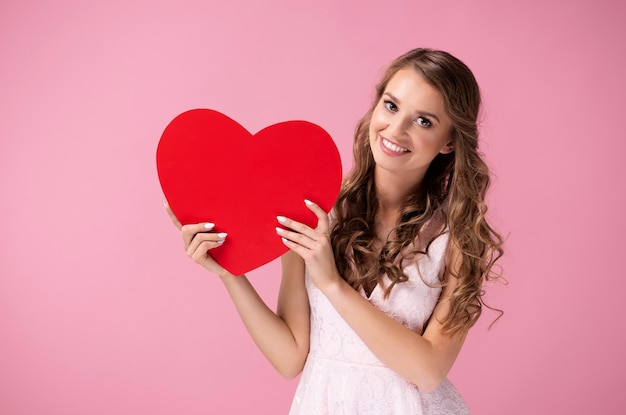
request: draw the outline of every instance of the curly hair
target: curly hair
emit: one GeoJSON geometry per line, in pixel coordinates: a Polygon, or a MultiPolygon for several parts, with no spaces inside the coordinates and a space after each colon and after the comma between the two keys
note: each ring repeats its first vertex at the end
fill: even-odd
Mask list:
{"type": "Polygon", "coordinates": [[[473,74],[463,62],[446,52],[420,48],[408,52],[391,62],[376,88],[376,97],[371,107],[356,127],[353,148],[355,165],[344,180],[340,194],[334,208],[334,223],[331,233],[331,240],[339,273],[356,289],[367,288],[379,283],[385,274],[392,282],[384,288],[386,298],[395,285],[409,280],[402,270],[402,262],[419,254],[426,254],[433,240],[449,231],[448,246],[454,246],[461,255],[450,274],[459,281],[451,296],[449,312],[442,322],[444,329],[451,334],[466,333],[475,323],[481,314],[483,305],[483,281],[502,277],[494,271],[495,262],[503,255],[503,238],[487,222],[485,197],[490,183],[489,170],[478,150],[478,119],[481,103],[480,90],[473,74]],[[381,98],[389,81],[398,71],[411,67],[429,84],[442,94],[445,110],[452,122],[451,139],[454,150],[447,154],[438,154],[431,163],[420,186],[404,200],[399,221],[396,225],[394,238],[390,236],[381,250],[376,249],[374,226],[378,205],[374,176],[374,160],[369,142],[369,126],[374,108],[381,98]],[[421,243],[415,244],[419,236],[421,243]]]}

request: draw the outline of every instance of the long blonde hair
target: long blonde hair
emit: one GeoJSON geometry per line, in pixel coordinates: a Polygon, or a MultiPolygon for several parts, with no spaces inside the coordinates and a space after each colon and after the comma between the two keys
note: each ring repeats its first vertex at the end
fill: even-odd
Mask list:
{"type": "Polygon", "coordinates": [[[485,198],[490,182],[489,171],[478,150],[478,132],[477,123],[481,102],[479,87],[470,69],[458,59],[446,52],[427,49],[415,49],[399,57],[390,64],[376,87],[376,98],[369,110],[356,126],[353,148],[355,165],[345,179],[334,209],[335,222],[331,234],[331,240],[339,273],[356,289],[365,288],[374,282],[379,283],[385,273],[391,281],[384,292],[387,297],[394,285],[408,280],[402,269],[401,258],[427,252],[431,242],[440,235],[449,230],[449,243],[456,247],[461,254],[458,268],[452,274],[459,281],[450,299],[450,311],[442,322],[444,329],[450,333],[465,333],[479,318],[484,304],[482,282],[500,276],[492,270],[495,263],[502,255],[502,237],[487,223],[485,198]],[[368,135],[371,116],[389,81],[398,71],[406,68],[412,68],[442,94],[446,111],[452,122],[451,138],[454,148],[453,153],[437,155],[429,167],[422,183],[404,202],[400,219],[395,228],[395,238],[388,239],[381,251],[375,248],[374,224],[378,206],[374,177],[374,162],[368,135]],[[426,234],[430,235],[425,244],[413,245],[417,238],[426,234]],[[424,232],[430,224],[439,224],[435,232],[424,232]]]}

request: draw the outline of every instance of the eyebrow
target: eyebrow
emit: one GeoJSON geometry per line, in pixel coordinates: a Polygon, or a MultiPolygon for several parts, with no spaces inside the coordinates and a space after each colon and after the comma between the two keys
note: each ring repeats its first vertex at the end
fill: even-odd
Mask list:
{"type": "MultiPolygon", "coordinates": [[[[434,118],[439,124],[440,122],[439,118],[435,114],[423,111],[418,111],[419,114],[422,115],[428,116],[434,118]]],[[[388,92],[386,92],[382,95],[386,95],[394,101],[398,103],[401,103],[401,101],[392,94],[388,92]]]]}

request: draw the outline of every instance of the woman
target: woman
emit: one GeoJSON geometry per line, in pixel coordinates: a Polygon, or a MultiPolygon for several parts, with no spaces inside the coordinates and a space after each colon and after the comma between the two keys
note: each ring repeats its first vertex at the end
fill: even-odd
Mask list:
{"type": "MultiPolygon", "coordinates": [[[[314,229],[285,217],[277,217],[277,234],[291,250],[282,257],[283,272],[276,314],[265,305],[246,278],[232,276],[211,258],[209,251],[225,242],[227,235],[210,232],[214,225],[201,223],[181,227],[186,253],[208,270],[219,275],[257,346],[281,374],[290,379],[302,372],[290,414],[467,414],[469,410],[446,376],[459,353],[467,333],[482,312],[482,282],[495,276],[491,269],[502,254],[502,239],[485,220],[485,196],[489,183],[488,169],[477,151],[477,121],[480,105],[480,92],[472,72],[456,58],[442,51],[415,49],[396,59],[388,68],[376,90],[376,101],[357,126],[354,144],[355,166],[345,179],[331,217],[311,201],[305,203],[318,217],[318,226],[314,229]]],[[[170,210],[173,221],[180,227],[170,210]]]]}

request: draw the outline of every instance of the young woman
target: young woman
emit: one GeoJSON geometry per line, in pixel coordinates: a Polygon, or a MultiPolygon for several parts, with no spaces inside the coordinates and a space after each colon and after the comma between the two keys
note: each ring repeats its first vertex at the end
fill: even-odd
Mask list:
{"type": "Polygon", "coordinates": [[[474,77],[466,65],[446,52],[416,48],[392,62],[377,87],[375,102],[357,126],[354,142],[355,166],[345,179],[338,199],[330,216],[310,200],[304,203],[319,217],[316,229],[283,217],[277,217],[277,234],[291,250],[282,257],[283,274],[276,313],[266,306],[245,276],[232,276],[211,258],[210,250],[226,242],[226,235],[210,232],[214,224],[204,223],[181,226],[168,208],[173,221],[181,228],[185,250],[194,261],[219,275],[257,346],[281,374],[291,379],[302,372],[290,414],[466,414],[470,412],[458,392],[446,378],[462,346],[467,333],[482,313],[482,282],[496,276],[491,269],[502,254],[502,237],[487,224],[485,196],[489,183],[489,172],[477,149],[477,119],[480,107],[480,92],[474,77]]]}

